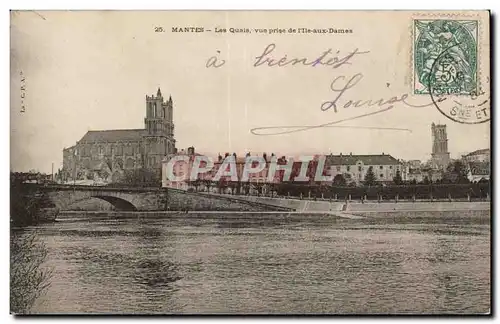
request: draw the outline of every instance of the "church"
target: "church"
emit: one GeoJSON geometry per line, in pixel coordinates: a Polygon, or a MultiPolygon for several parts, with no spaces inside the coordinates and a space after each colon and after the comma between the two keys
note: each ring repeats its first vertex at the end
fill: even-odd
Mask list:
{"type": "Polygon", "coordinates": [[[176,153],[174,134],[173,111],[173,104],[171,96],[165,101],[159,87],[156,95],[146,96],[146,116],[144,120],[144,129],[125,129],[88,131],[74,146],[63,149],[63,164],[62,177],[63,182],[87,180],[102,184],[118,182],[123,178],[126,172],[145,169],[159,173],[161,169],[161,163],[165,156],[176,153]]]}

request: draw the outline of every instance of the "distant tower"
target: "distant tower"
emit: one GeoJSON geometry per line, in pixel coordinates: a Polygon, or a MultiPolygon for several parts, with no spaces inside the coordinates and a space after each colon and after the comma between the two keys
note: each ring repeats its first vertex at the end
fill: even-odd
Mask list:
{"type": "Polygon", "coordinates": [[[173,104],[171,96],[166,102],[164,102],[160,88],[158,88],[156,96],[146,96],[146,108],[145,127],[146,133],[144,136],[145,143],[144,152],[144,166],[153,169],[160,168],[162,159],[167,155],[175,153],[174,125],[173,122],[173,104]]]}
{"type": "Polygon", "coordinates": [[[448,141],[447,136],[446,125],[442,125],[438,124],[439,125],[432,123],[431,127],[433,144],[432,151],[432,163],[436,168],[441,169],[445,169],[448,165],[450,161],[450,154],[448,151],[448,141]]]}

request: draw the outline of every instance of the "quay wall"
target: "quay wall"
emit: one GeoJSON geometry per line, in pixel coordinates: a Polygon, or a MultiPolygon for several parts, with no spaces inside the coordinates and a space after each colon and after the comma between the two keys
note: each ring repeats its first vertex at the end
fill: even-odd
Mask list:
{"type": "Polygon", "coordinates": [[[195,211],[292,211],[293,208],[276,204],[271,204],[265,201],[254,201],[232,196],[220,195],[205,193],[195,193],[169,188],[168,190],[167,209],[172,211],[176,210],[180,211],[184,210],[195,211]]]}
{"type": "Polygon", "coordinates": [[[369,212],[406,211],[452,211],[475,210],[491,210],[491,201],[432,201],[401,201],[397,202],[391,201],[379,202],[367,202],[363,203],[357,202],[332,202],[321,200],[306,200],[279,198],[249,196],[244,198],[252,201],[292,208],[299,212],[335,211],[352,212],[369,212]]]}
{"type": "Polygon", "coordinates": [[[362,211],[370,212],[375,211],[379,212],[396,211],[454,211],[477,210],[491,210],[491,202],[420,202],[402,202],[394,203],[396,202],[376,203],[356,203],[347,205],[346,212],[364,212],[362,211]]]}

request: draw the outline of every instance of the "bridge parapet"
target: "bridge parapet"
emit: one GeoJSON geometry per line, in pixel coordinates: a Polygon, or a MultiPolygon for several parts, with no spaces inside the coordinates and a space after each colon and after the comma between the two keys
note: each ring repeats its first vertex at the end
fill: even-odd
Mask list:
{"type": "MultiPolygon", "coordinates": [[[[94,186],[46,185],[38,185],[36,192],[41,192],[45,198],[47,198],[60,210],[69,210],[72,204],[81,201],[96,198],[106,201],[113,205],[116,210],[137,211],[185,210],[198,211],[293,211],[293,209],[259,202],[250,201],[233,197],[228,197],[205,193],[194,193],[176,189],[168,188],[146,188],[126,187],[94,186]]],[[[30,186],[30,190],[34,188],[30,186]]]]}
{"type": "Polygon", "coordinates": [[[80,191],[84,190],[93,191],[104,191],[127,192],[163,192],[167,190],[166,188],[156,187],[139,187],[105,186],[99,186],[77,185],[46,185],[30,184],[26,185],[33,186],[37,186],[40,190],[49,191],[57,190],[70,191],[80,191]]]}
{"type": "Polygon", "coordinates": [[[168,206],[170,210],[186,210],[186,209],[194,211],[293,211],[293,208],[282,207],[274,205],[251,201],[244,199],[200,192],[188,192],[183,190],[168,188],[168,206]]]}

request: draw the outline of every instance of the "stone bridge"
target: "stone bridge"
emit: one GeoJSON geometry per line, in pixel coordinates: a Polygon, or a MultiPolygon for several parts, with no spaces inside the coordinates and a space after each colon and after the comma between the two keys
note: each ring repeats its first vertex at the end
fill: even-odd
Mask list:
{"type": "Polygon", "coordinates": [[[199,193],[190,193],[182,190],[167,188],[130,188],[99,186],[65,185],[47,185],[43,186],[37,185],[36,194],[52,204],[51,205],[59,210],[69,210],[69,206],[84,200],[95,198],[109,202],[116,210],[131,211],[158,211],[167,210],[174,211],[179,210],[202,211],[291,211],[294,209],[258,202],[250,201],[233,197],[228,197],[216,195],[199,193]]]}
{"type": "Polygon", "coordinates": [[[70,205],[93,198],[104,200],[111,204],[116,210],[131,211],[148,211],[167,210],[168,193],[166,189],[160,188],[125,188],[115,187],[93,186],[48,185],[50,186],[39,186],[38,193],[51,202],[60,210],[67,210],[70,205]]]}

